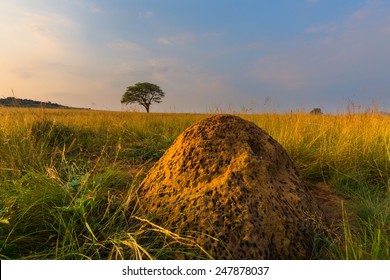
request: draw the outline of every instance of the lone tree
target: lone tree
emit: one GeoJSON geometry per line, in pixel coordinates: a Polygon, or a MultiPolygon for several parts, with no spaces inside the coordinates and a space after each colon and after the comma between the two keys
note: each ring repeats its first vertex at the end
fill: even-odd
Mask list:
{"type": "Polygon", "coordinates": [[[135,85],[127,87],[127,91],[123,95],[121,102],[125,104],[137,103],[141,105],[146,109],[147,113],[149,113],[149,108],[152,103],[162,103],[161,99],[166,95],[159,86],[150,83],[144,82],[142,83],[136,83],[135,85]]]}

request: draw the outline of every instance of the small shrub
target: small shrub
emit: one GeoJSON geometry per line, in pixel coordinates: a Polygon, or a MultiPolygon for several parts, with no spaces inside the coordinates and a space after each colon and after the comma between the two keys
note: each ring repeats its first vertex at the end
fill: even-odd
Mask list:
{"type": "Polygon", "coordinates": [[[311,113],[309,114],[318,115],[322,115],[323,113],[321,109],[319,108],[315,108],[309,112],[311,113]]]}

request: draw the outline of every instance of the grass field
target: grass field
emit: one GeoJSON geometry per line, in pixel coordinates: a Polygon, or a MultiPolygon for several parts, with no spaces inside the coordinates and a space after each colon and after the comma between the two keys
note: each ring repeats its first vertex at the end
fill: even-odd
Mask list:
{"type": "MultiPolygon", "coordinates": [[[[0,108],[0,259],[161,259],[172,258],[174,251],[182,250],[201,259],[210,257],[191,238],[174,234],[149,218],[140,214],[135,192],[145,173],[173,142],[176,137],[190,125],[207,116],[203,114],[174,114],[110,112],[82,110],[78,111],[65,110],[0,108]]],[[[321,259],[390,259],[390,117],[373,112],[333,115],[313,115],[296,112],[288,114],[245,114],[240,116],[257,124],[283,145],[310,186],[320,182],[330,185],[333,192],[345,198],[340,208],[343,221],[337,240],[328,240],[316,249],[314,256],[321,259]]]]}

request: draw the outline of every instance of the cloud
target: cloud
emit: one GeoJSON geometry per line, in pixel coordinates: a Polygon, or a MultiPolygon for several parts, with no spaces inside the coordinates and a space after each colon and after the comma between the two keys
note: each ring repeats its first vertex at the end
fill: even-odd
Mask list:
{"type": "Polygon", "coordinates": [[[167,93],[163,103],[154,105],[153,110],[156,111],[160,110],[165,111],[172,110],[176,112],[197,112],[209,110],[212,106],[217,104],[226,107],[230,104],[234,104],[234,94],[238,91],[230,84],[231,79],[230,75],[217,73],[211,71],[198,64],[174,56],[152,57],[146,58],[151,55],[146,53],[137,59],[135,59],[120,67],[122,74],[116,73],[112,78],[117,80],[119,76],[122,81],[122,85],[118,85],[118,92],[131,84],[141,81],[147,81],[157,84],[167,93]],[[123,83],[124,77],[128,84],[123,83]]]}
{"type": "Polygon", "coordinates": [[[372,13],[371,7],[367,6],[369,7],[365,7],[356,11],[351,15],[350,14],[349,20],[356,20],[358,21],[363,20],[369,17],[372,13]]]}
{"type": "MultiPolygon", "coordinates": [[[[378,89],[388,86],[388,80],[385,74],[390,66],[387,58],[390,47],[390,38],[389,34],[390,20],[388,16],[388,7],[371,3],[335,22],[326,23],[306,29],[307,33],[318,33],[316,37],[280,43],[270,43],[264,55],[253,63],[248,74],[259,86],[282,98],[283,94],[293,94],[307,101],[309,99],[326,102],[331,99],[335,102],[342,102],[343,98],[364,92],[365,97],[376,98],[385,96],[378,89]]],[[[304,100],[290,100],[298,103],[304,100]]]]}
{"type": "Polygon", "coordinates": [[[195,41],[197,40],[197,36],[196,36],[192,34],[184,34],[180,35],[167,37],[162,37],[158,38],[158,42],[164,45],[171,45],[184,44],[195,41]]]}
{"type": "Polygon", "coordinates": [[[128,50],[132,50],[136,51],[143,50],[143,47],[137,44],[129,42],[123,41],[117,41],[113,42],[107,43],[107,46],[110,48],[120,50],[118,49],[128,50]]]}
{"type": "Polygon", "coordinates": [[[95,3],[93,2],[88,2],[81,0],[73,0],[73,4],[74,2],[78,7],[87,12],[93,14],[99,14],[103,12],[103,9],[95,3]]]}
{"type": "Polygon", "coordinates": [[[36,72],[33,68],[29,67],[19,67],[15,69],[12,72],[16,74],[21,80],[29,80],[38,76],[36,72]]]}
{"type": "Polygon", "coordinates": [[[180,72],[180,69],[178,61],[176,58],[159,58],[157,59],[153,59],[149,60],[147,66],[151,76],[156,80],[159,81],[166,81],[175,76],[180,72]]]}
{"type": "Polygon", "coordinates": [[[160,37],[156,40],[161,44],[169,46],[177,45],[181,45],[197,41],[199,40],[212,41],[218,40],[222,35],[220,32],[209,32],[207,33],[199,34],[197,35],[189,33],[185,34],[178,35],[172,36],[160,37]]]}
{"type": "Polygon", "coordinates": [[[37,98],[49,99],[51,93],[60,90],[77,94],[83,94],[83,90],[88,91],[88,83],[93,84],[93,79],[89,80],[97,71],[94,55],[92,50],[85,41],[85,36],[80,29],[79,21],[55,10],[40,9],[37,5],[33,8],[26,6],[22,6],[14,1],[12,6],[8,8],[14,16],[9,19],[5,17],[3,22],[6,32],[2,32],[3,40],[0,47],[2,55],[2,66],[0,70],[0,76],[4,77],[1,83],[1,87],[9,88],[13,87],[19,96],[29,98],[37,98]]]}
{"type": "Polygon", "coordinates": [[[214,39],[219,39],[222,35],[222,33],[218,32],[210,32],[202,34],[202,36],[201,37],[205,39],[216,40],[214,39]]]}
{"type": "Polygon", "coordinates": [[[91,9],[91,13],[94,14],[98,14],[102,13],[102,11],[99,7],[95,6],[92,6],[91,9]]]}
{"type": "Polygon", "coordinates": [[[150,18],[154,16],[154,12],[152,11],[147,11],[143,12],[139,14],[141,16],[139,17],[146,18],[150,18]]]}
{"type": "Polygon", "coordinates": [[[346,32],[355,29],[362,29],[369,28],[374,24],[379,24],[379,20],[380,21],[387,17],[386,12],[388,9],[380,5],[381,2],[372,1],[368,1],[368,4],[354,11],[346,16],[342,20],[334,21],[308,27],[305,31],[307,33],[329,33],[346,32]]]}
{"type": "Polygon", "coordinates": [[[333,32],[337,30],[338,28],[337,24],[333,23],[325,23],[327,24],[323,24],[309,27],[304,31],[307,33],[312,33],[333,32]]]}
{"type": "Polygon", "coordinates": [[[11,64],[17,67],[18,63],[23,65],[30,64],[34,62],[41,62],[55,60],[68,60],[71,46],[75,40],[70,40],[70,36],[75,39],[80,35],[77,22],[63,15],[52,12],[36,11],[31,9],[15,6],[13,12],[13,18],[9,19],[5,18],[3,22],[4,26],[4,33],[1,27],[2,37],[1,51],[5,58],[3,65],[11,64]]]}
{"type": "Polygon", "coordinates": [[[102,9],[95,4],[93,4],[90,9],[90,12],[93,14],[98,14],[102,13],[102,9]]]}
{"type": "Polygon", "coordinates": [[[250,75],[255,78],[262,83],[270,85],[276,85],[281,88],[287,90],[292,90],[299,89],[305,87],[308,83],[308,78],[305,72],[305,65],[298,60],[288,57],[290,56],[285,54],[283,55],[278,55],[270,56],[260,59],[254,64],[250,70],[250,75]]]}
{"type": "MultiPolygon", "coordinates": [[[[20,97],[40,98],[66,104],[72,99],[77,100],[74,105],[90,107],[90,102],[95,102],[101,109],[105,105],[112,109],[120,109],[120,97],[127,86],[140,81],[148,81],[160,85],[167,94],[163,104],[155,104],[153,111],[165,111],[172,107],[182,111],[204,111],[210,106],[217,104],[221,107],[247,101],[250,97],[263,99],[267,95],[292,107],[300,106],[309,99],[330,100],[337,102],[348,94],[365,89],[365,95],[375,94],[377,88],[382,88],[382,96],[386,96],[388,81],[390,38],[390,20],[386,1],[370,1],[364,6],[340,19],[307,26],[305,34],[293,40],[273,41],[263,37],[255,41],[239,41],[229,44],[227,31],[187,33],[183,30],[178,33],[151,33],[137,40],[139,34],[122,25],[111,33],[102,30],[96,31],[96,17],[90,13],[105,13],[99,6],[94,6],[92,1],[79,1],[83,6],[75,6],[76,0],[59,5],[65,9],[59,9],[57,4],[45,4],[45,9],[38,8],[40,1],[25,7],[16,1],[0,1],[2,23],[0,29],[3,39],[0,49],[2,54],[0,72],[2,92],[8,92],[11,86],[20,97]],[[191,43],[196,44],[199,48],[187,49],[191,43]],[[218,43],[223,35],[223,46],[218,43]],[[16,5],[20,9],[7,9],[16,5]]],[[[154,22],[157,15],[153,10],[136,14],[135,23],[154,22]]],[[[163,25],[157,32],[165,30],[163,25]]]]}

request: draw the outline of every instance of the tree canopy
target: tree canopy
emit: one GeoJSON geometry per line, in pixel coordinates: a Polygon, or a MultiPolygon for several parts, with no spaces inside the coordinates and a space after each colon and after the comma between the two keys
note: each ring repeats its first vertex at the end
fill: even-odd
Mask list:
{"type": "Polygon", "coordinates": [[[163,98],[165,94],[160,87],[154,84],[146,82],[136,83],[135,85],[127,87],[127,89],[122,98],[121,103],[126,104],[137,103],[145,108],[149,114],[150,106],[153,103],[161,103],[163,98]]]}

